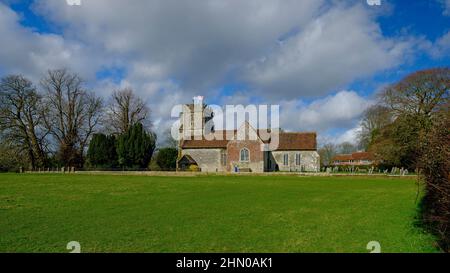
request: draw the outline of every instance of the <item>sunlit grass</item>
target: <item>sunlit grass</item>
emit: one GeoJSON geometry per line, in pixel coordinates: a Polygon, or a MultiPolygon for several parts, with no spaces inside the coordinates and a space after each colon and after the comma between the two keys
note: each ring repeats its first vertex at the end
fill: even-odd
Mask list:
{"type": "Polygon", "coordinates": [[[65,245],[70,241],[81,242],[81,252],[368,252],[365,247],[369,241],[379,241],[383,252],[431,252],[436,250],[433,246],[433,237],[412,226],[416,212],[416,185],[413,179],[353,177],[306,177],[276,176],[264,177],[242,176],[160,177],[93,175],[36,175],[0,174],[0,252],[68,252],[65,245]]]}

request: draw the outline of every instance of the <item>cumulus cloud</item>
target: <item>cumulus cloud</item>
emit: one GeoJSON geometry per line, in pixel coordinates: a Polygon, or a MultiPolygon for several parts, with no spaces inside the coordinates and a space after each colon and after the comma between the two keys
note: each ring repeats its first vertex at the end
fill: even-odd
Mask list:
{"type": "Polygon", "coordinates": [[[4,4],[0,3],[0,36],[3,37],[2,44],[0,48],[0,69],[5,73],[19,73],[24,74],[35,79],[39,79],[40,75],[49,69],[68,67],[73,68],[85,77],[92,77],[100,65],[100,61],[91,50],[81,43],[68,40],[59,35],[51,34],[42,34],[35,32],[31,29],[23,27],[20,23],[20,16],[4,4]]]}
{"type": "Polygon", "coordinates": [[[440,37],[433,43],[429,42],[426,49],[427,49],[430,54],[433,58],[441,58],[450,55],[450,31],[449,31],[440,37]]]}
{"type": "Polygon", "coordinates": [[[331,9],[309,23],[297,34],[280,43],[278,47],[266,57],[251,64],[246,77],[258,87],[264,90],[267,95],[278,96],[282,95],[289,99],[300,95],[319,96],[328,93],[338,86],[344,85],[358,78],[370,75],[381,70],[391,68],[401,63],[406,53],[410,50],[411,44],[405,41],[384,38],[379,27],[363,7],[358,5],[351,7],[337,7],[331,9]]]}
{"type": "Polygon", "coordinates": [[[350,144],[357,145],[358,143],[358,136],[361,131],[361,127],[359,126],[354,127],[356,128],[352,128],[348,130],[347,130],[342,134],[337,137],[338,138],[333,138],[334,141],[331,141],[336,144],[341,144],[345,142],[352,143],[350,144]]]}
{"type": "Polygon", "coordinates": [[[333,129],[342,128],[350,128],[357,123],[362,114],[373,102],[369,99],[360,96],[354,91],[347,91],[343,90],[333,95],[328,96],[322,99],[315,100],[308,104],[298,100],[285,101],[281,103],[281,107],[280,114],[282,127],[289,130],[314,131],[325,132],[333,129]]]}
{"type": "Polygon", "coordinates": [[[161,0],[127,2],[120,0],[107,0],[85,1],[80,7],[72,7],[59,0],[36,0],[35,10],[57,24],[65,26],[66,35],[73,37],[113,54],[126,54],[129,61],[143,61],[143,69],[162,76],[175,78],[189,89],[206,89],[216,84],[234,69],[261,55],[282,35],[298,25],[304,24],[313,17],[322,4],[322,0],[289,1],[279,0],[267,2],[256,0],[243,1],[237,0],[224,1],[214,0],[205,2],[201,1],[183,1],[161,0]]]}
{"type": "Polygon", "coordinates": [[[410,40],[383,37],[374,16],[369,13],[364,5],[341,6],[334,1],[316,0],[276,0],[272,1],[248,0],[175,1],[170,0],[133,1],[111,0],[83,1],[81,6],[70,6],[60,0],[34,0],[33,10],[61,30],[61,34],[39,33],[21,25],[19,15],[6,5],[0,3],[0,35],[9,39],[0,46],[0,73],[20,73],[37,78],[48,69],[67,67],[80,74],[89,81],[98,94],[107,97],[116,88],[131,87],[146,100],[151,108],[155,129],[161,132],[171,126],[170,111],[175,104],[190,102],[193,95],[202,94],[224,104],[248,103],[253,101],[281,103],[282,127],[291,130],[310,130],[326,132],[333,128],[353,129],[356,120],[370,101],[351,91],[342,91],[328,97],[322,98],[357,79],[399,65],[412,49],[410,40]],[[124,71],[122,76],[96,79],[97,72],[117,68],[124,71]],[[228,82],[242,84],[245,90],[223,94],[220,88],[228,82]],[[308,103],[304,100],[305,96],[323,97],[308,103]]]}

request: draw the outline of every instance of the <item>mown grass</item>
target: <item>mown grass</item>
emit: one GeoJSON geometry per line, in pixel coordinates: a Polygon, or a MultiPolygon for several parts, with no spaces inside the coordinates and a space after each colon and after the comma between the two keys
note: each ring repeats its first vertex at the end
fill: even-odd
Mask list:
{"type": "Polygon", "coordinates": [[[354,177],[260,177],[244,176],[156,177],[139,176],[28,174],[0,174],[0,252],[68,252],[65,245],[70,241],[80,241],[82,252],[368,252],[365,247],[369,241],[379,241],[383,252],[435,252],[433,237],[412,226],[417,207],[415,181],[411,179],[354,177]]]}

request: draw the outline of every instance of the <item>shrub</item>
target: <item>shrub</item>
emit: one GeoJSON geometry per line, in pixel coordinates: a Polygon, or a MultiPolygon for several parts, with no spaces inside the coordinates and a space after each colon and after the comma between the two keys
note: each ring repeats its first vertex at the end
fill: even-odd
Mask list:
{"type": "Polygon", "coordinates": [[[5,143],[1,142],[0,145],[0,172],[18,172],[21,166],[26,169],[29,165],[28,159],[25,153],[18,148],[14,146],[9,143],[5,143]]]}
{"type": "Polygon", "coordinates": [[[175,170],[176,166],[176,163],[178,155],[178,151],[176,148],[172,148],[168,147],[170,148],[163,148],[159,150],[157,155],[156,158],[156,162],[161,169],[164,170],[175,170]]]}
{"type": "Polygon", "coordinates": [[[155,156],[153,156],[150,162],[148,167],[150,171],[162,171],[161,167],[157,164],[155,156]]]}
{"type": "Polygon", "coordinates": [[[196,165],[190,165],[189,167],[189,171],[194,172],[199,172],[200,170],[200,168],[196,165]]]}
{"type": "Polygon", "coordinates": [[[425,195],[421,203],[421,212],[422,220],[426,227],[438,237],[440,246],[444,251],[449,252],[450,248],[450,184],[449,180],[450,160],[450,120],[448,110],[437,121],[430,133],[423,138],[423,153],[420,161],[420,165],[425,184],[425,195]]]}

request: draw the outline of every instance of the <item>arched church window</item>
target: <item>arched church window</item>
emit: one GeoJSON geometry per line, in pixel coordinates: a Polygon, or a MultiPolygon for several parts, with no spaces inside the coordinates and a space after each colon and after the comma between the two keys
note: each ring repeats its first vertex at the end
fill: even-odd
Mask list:
{"type": "Polygon", "coordinates": [[[240,161],[243,162],[248,162],[249,160],[249,150],[247,148],[243,148],[240,152],[240,161]]]}

